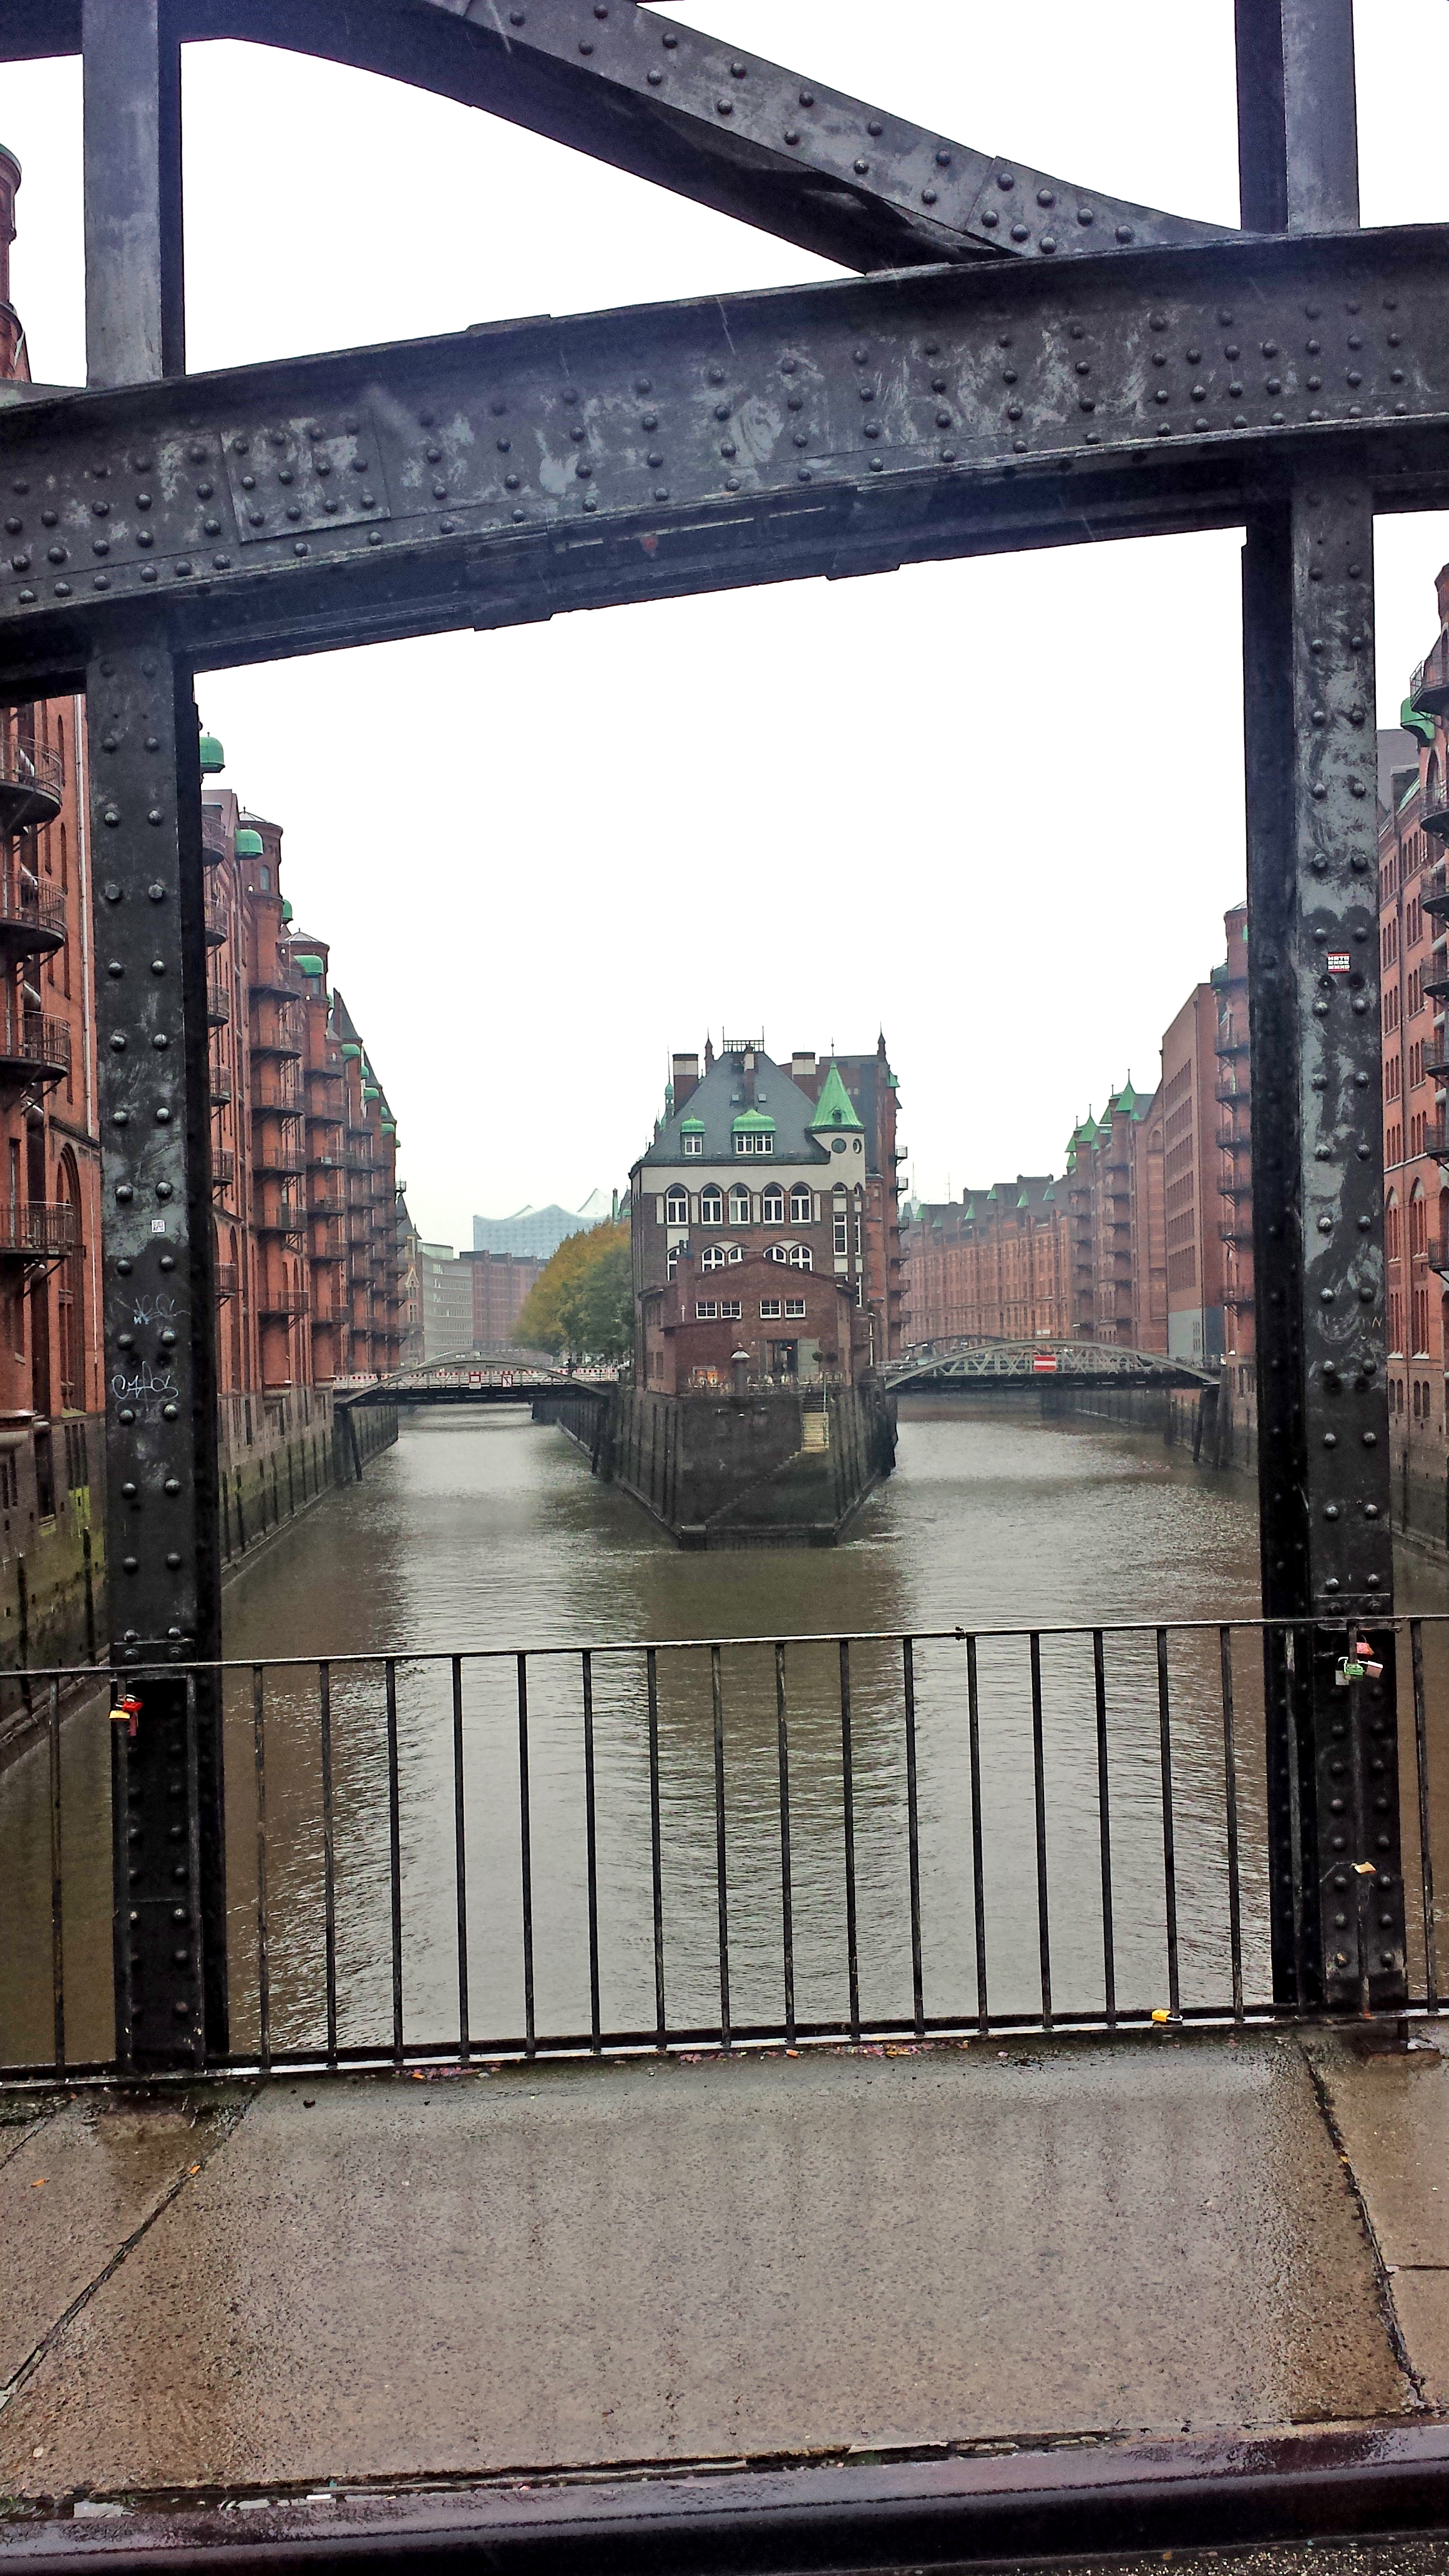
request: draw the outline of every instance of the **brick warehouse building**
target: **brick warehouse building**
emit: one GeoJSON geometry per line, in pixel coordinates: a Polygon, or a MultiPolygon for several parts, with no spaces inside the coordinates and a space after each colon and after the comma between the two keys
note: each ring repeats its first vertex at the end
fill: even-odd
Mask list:
{"type": "Polygon", "coordinates": [[[852,1383],[899,1348],[901,1302],[896,1130],[897,1086],[881,1039],[874,1057],[793,1056],[788,1072],[755,1041],[724,1041],[720,1055],[675,1055],[665,1110],[650,1147],[631,1172],[631,1231],[637,1324],[636,1383],[661,1394],[732,1382],[739,1354],[751,1380],[794,1383],[830,1378],[852,1383]]]}
{"type": "MultiPolygon", "coordinates": [[[[294,934],[279,882],[281,832],[208,783],[203,810],[224,1546],[230,1554],[311,1494],[331,1472],[330,1383],[346,1373],[388,1367],[397,1346],[394,1127],[341,1003],[328,991],[325,946],[294,934]],[[348,1166],[366,1162],[367,1237],[350,1250],[335,1229],[328,1192],[354,1186],[348,1166]],[[344,1063],[349,1040],[358,1064],[349,1081],[344,1063]]],[[[104,1629],[95,1481],[104,1467],[99,1251],[101,1213],[88,764],[84,701],[67,697],[0,713],[0,1553],[0,1666],[86,1656],[104,1629]]],[[[29,378],[24,335],[10,302],[9,266],[19,165],[0,149],[0,377],[29,378]]],[[[216,778],[221,748],[204,739],[203,771],[216,778]]]]}

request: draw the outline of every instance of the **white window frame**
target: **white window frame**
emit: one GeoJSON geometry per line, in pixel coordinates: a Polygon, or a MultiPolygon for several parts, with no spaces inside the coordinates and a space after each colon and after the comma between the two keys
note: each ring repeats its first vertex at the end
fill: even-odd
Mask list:
{"type": "Polygon", "coordinates": [[[813,1270],[813,1253],[810,1246],[797,1244],[790,1247],[788,1257],[789,1265],[799,1270],[813,1270]]]}
{"type": "Polygon", "coordinates": [[[797,1224],[813,1222],[813,1193],[807,1185],[797,1184],[792,1187],[790,1195],[790,1221],[797,1224]]]}
{"type": "Polygon", "coordinates": [[[733,1224],[748,1226],[751,1222],[751,1195],[747,1186],[742,1184],[733,1184],[729,1192],[729,1221],[733,1224]]]}
{"type": "Polygon", "coordinates": [[[756,1130],[747,1130],[734,1133],[733,1141],[734,1151],[737,1157],[774,1155],[774,1135],[772,1131],[756,1130]]]}
{"type": "Polygon", "coordinates": [[[742,1316],[742,1301],[738,1299],[726,1299],[719,1300],[721,1320],[740,1320],[742,1316]]]}
{"type": "Polygon", "coordinates": [[[806,1319],[806,1300],[802,1298],[785,1299],[785,1319],[802,1321],[806,1319]]]}
{"type": "Polygon", "coordinates": [[[762,1298],[760,1305],[761,1320],[780,1320],[782,1316],[782,1300],[778,1298],[762,1298]]]}
{"type": "Polygon", "coordinates": [[[678,1225],[687,1226],[689,1222],[689,1203],[688,1192],[682,1188],[671,1187],[664,1199],[664,1222],[668,1225],[678,1225]]]}
{"type": "Polygon", "coordinates": [[[718,1184],[708,1184],[700,1193],[699,1210],[699,1221],[701,1225],[722,1225],[724,1221],[724,1195],[718,1184]]]}
{"type": "Polygon", "coordinates": [[[727,1258],[726,1250],[723,1246],[711,1244],[704,1247],[700,1257],[700,1266],[702,1271],[711,1271],[724,1266],[727,1258]]]}
{"type": "Polygon", "coordinates": [[[695,1303],[695,1320],[716,1320],[718,1315],[718,1299],[697,1299],[695,1303]]]}
{"type": "Polygon", "coordinates": [[[698,1132],[684,1132],[681,1137],[682,1154],[687,1158],[702,1157],[704,1149],[704,1136],[698,1132]]]}
{"type": "Polygon", "coordinates": [[[786,1203],[783,1185],[771,1184],[766,1187],[761,1199],[761,1223],[766,1226],[780,1226],[786,1221],[785,1211],[786,1203]]]}

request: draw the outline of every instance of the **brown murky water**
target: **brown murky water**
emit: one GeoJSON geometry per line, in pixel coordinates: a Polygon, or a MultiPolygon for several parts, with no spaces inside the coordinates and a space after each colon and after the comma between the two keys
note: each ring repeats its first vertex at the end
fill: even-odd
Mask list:
{"type": "MultiPolygon", "coordinates": [[[[331,1495],[229,1592],[226,1651],[241,1658],[396,1656],[402,2015],[408,2041],[452,2038],[459,2026],[455,1721],[463,1739],[463,1881],[471,2032],[500,2044],[526,2028],[523,1862],[529,1859],[534,2023],[541,2038],[588,2033],[592,2012],[584,1669],[577,1650],[529,1665],[526,1844],[522,1828],[518,1666],[506,1649],[719,1639],[1246,1618],[1257,1608],[1254,1496],[1244,1479],[1204,1476],[1148,1436],[986,1404],[915,1399],[905,1410],[898,1472],[837,1551],[680,1555],[625,1496],[595,1487],[572,1444],[518,1412],[420,1416],[358,1485],[331,1495]]],[[[914,1781],[900,1646],[856,1646],[850,1666],[851,1811],[845,1802],[840,1659],[833,1645],[792,1648],[785,1665],[795,2014],[801,2022],[838,2020],[850,2009],[849,1825],[852,1830],[858,2005],[866,2022],[912,2014],[914,1918],[925,2013],[962,2019],[977,2011],[983,1957],[993,2012],[1038,2009],[1044,1945],[1056,2012],[1097,2012],[1105,1993],[1102,1778],[1090,1641],[1047,1638],[1041,1652],[1042,1820],[1036,1814],[1029,1656],[1021,1639],[983,1641],[977,1656],[979,1809],[974,1809],[966,1648],[949,1635],[914,1649],[914,1781]],[[980,1814],[979,1902],[973,1874],[973,1813],[980,1814]],[[913,1908],[910,1825],[913,1787],[918,1832],[913,1908]]],[[[730,2010],[736,2029],[784,2017],[786,1944],[776,1665],[768,1644],[723,1653],[718,1738],[708,1653],[661,1653],[657,1664],[658,1922],[669,2025],[716,2027],[721,2009],[720,1814],[730,2010]]],[[[314,2046],[326,2033],[326,1870],[317,1674],[269,1672],[264,1700],[267,1870],[259,1887],[251,1679],[229,1683],[227,1744],[235,2045],[257,2044],[264,1913],[272,2047],[314,2046]]],[[[642,1654],[596,1652],[592,1660],[595,1976],[604,2031],[650,2031],[657,2007],[648,1678],[642,1654]]],[[[381,1667],[334,1661],[331,1677],[337,2028],[342,2046],[387,2044],[393,2028],[386,1705],[381,1667]]],[[[1106,1777],[1117,2003],[1138,2008],[1168,2000],[1162,1770],[1155,1643],[1150,1635],[1105,1642],[1106,1777]]],[[[1216,2005],[1231,1993],[1219,1638],[1175,1637],[1168,1662],[1182,2000],[1216,2005]]],[[[48,1790],[43,1748],[0,1778],[0,1876],[9,1923],[0,1971],[0,2063],[43,2052],[48,2037],[48,1790]]],[[[78,1716],[65,1729],[67,2015],[74,2058],[107,2051],[108,1908],[104,1721],[78,1716]]],[[[1266,1985],[1258,1656],[1245,1636],[1234,1647],[1245,1976],[1250,1996],[1266,1985]]],[[[1449,1609],[1449,1579],[1406,1556],[1400,1606],[1449,1609]]],[[[1430,1653],[1432,1735],[1441,1702],[1437,1640],[1430,1653]]]]}

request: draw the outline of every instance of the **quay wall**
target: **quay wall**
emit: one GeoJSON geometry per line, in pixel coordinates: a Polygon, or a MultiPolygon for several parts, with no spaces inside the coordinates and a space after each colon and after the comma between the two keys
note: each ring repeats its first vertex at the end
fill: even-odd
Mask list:
{"type": "Polygon", "coordinates": [[[878,1382],[863,1385],[796,1390],[774,1387],[737,1396],[717,1389],[672,1397],[628,1386],[615,1387],[605,1403],[565,1397],[539,1399],[537,1417],[554,1420],[588,1451],[593,1473],[630,1493],[685,1547],[832,1544],[860,1504],[895,1464],[895,1404],[878,1382]]]}
{"type": "MultiPolygon", "coordinates": [[[[0,1739],[24,1695],[8,1677],[38,1667],[93,1661],[107,1636],[104,1536],[105,1421],[100,1414],[76,1414],[46,1425],[0,1430],[0,1739]]],[[[281,1393],[225,1394],[220,1401],[220,1526],[223,1567],[233,1571],[334,1483],[350,1480],[367,1460],[397,1440],[396,1408],[360,1407],[354,1419],[356,1444],[330,1389],[299,1388],[281,1393]]]]}

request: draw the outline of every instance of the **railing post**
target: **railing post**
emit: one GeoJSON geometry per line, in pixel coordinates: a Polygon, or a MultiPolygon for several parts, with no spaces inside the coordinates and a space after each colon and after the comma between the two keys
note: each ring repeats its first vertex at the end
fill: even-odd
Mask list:
{"type": "MultiPolygon", "coordinates": [[[[1244,565],[1251,1073],[1262,1581],[1264,1614],[1295,1625],[1270,1633],[1267,1650],[1270,1867],[1275,1998],[1300,2007],[1353,2006],[1365,1985],[1376,2008],[1405,1996],[1405,1922],[1399,1848],[1393,1634],[1381,1624],[1392,1608],[1392,1553],[1385,1345],[1374,670],[1373,511],[1368,481],[1339,466],[1332,475],[1302,470],[1250,521],[1244,565]],[[1336,1667],[1361,1626],[1373,1637],[1383,1677],[1343,1688],[1336,1667]],[[1371,1955],[1360,1960],[1355,1866],[1373,1869],[1373,1903],[1361,1912],[1371,1955]]],[[[1265,229],[1344,228],[1357,222],[1351,0],[1238,0],[1240,128],[1246,214],[1265,229]]],[[[1355,317],[1309,309],[1305,322],[1350,347],[1355,317]]]]}
{"type": "Polygon", "coordinates": [[[198,732],[189,676],[160,643],[101,650],[87,675],[103,1182],[103,1351],[107,1396],[106,1553],[111,1663],[131,1671],[143,1709],[124,1771],[126,1813],[116,1837],[115,1930],[117,1993],[128,1992],[133,2065],[141,2069],[217,2055],[227,2046],[220,1722],[215,1690],[204,1677],[195,1697],[195,1759],[189,1762],[186,1684],[167,1667],[218,1656],[220,1630],[217,1531],[217,1446],[198,732]]]}

